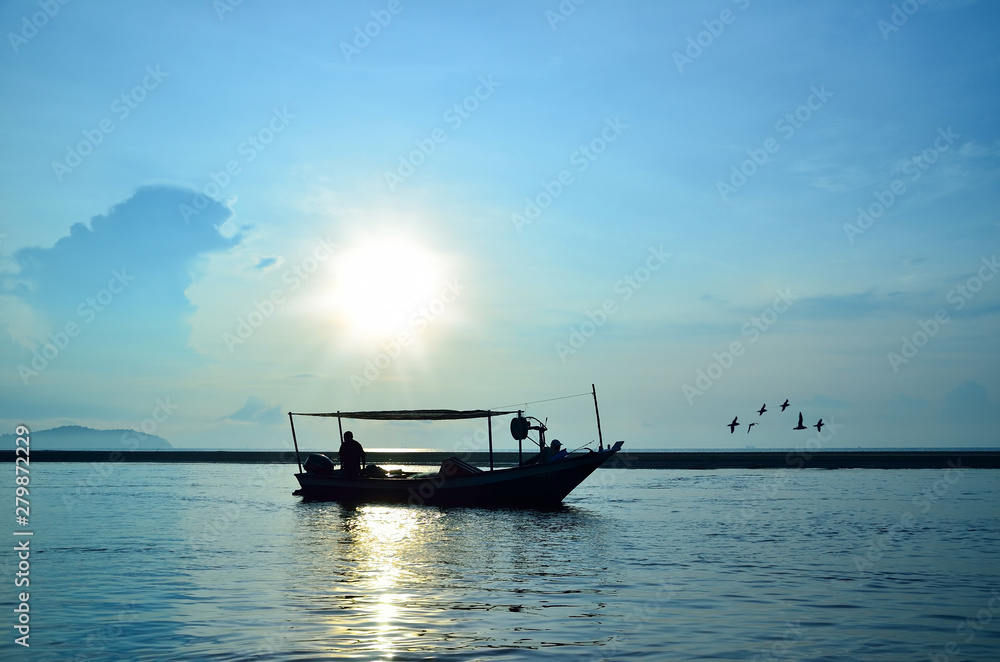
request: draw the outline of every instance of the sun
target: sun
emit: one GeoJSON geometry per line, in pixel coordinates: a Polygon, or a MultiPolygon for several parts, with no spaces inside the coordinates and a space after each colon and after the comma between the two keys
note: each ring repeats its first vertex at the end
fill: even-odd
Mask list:
{"type": "Polygon", "coordinates": [[[335,267],[335,283],[332,295],[332,304],[336,315],[344,326],[358,335],[373,340],[393,336],[406,330],[412,316],[436,296],[445,278],[445,263],[443,258],[408,239],[371,239],[359,241],[344,251],[335,267]]]}

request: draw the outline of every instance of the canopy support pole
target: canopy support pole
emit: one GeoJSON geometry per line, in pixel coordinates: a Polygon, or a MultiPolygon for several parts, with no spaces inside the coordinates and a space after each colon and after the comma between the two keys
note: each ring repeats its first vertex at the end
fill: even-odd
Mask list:
{"type": "Polygon", "coordinates": [[[599,451],[603,449],[603,443],[599,413],[597,398],[596,393],[596,388],[594,384],[592,384],[592,392],[595,405],[595,411],[597,420],[597,424],[599,436],[599,451]]]}
{"type": "Polygon", "coordinates": [[[492,414],[487,415],[488,425],[488,432],[489,454],[489,459],[490,471],[494,471],[493,452],[492,429],[492,414]]]}
{"type": "Polygon", "coordinates": [[[302,473],[302,467],[299,455],[299,449],[297,443],[296,435],[294,429],[293,416],[291,412],[288,413],[293,439],[293,443],[295,448],[296,458],[299,469],[299,473],[302,473]]]}
{"type": "MultiPolygon", "coordinates": [[[[342,446],[344,439],[343,434],[342,423],[342,419],[338,410],[337,421],[338,419],[338,426],[340,438],[340,443],[342,446]]],[[[338,450],[338,463],[340,463],[339,448],[338,450]]],[[[342,462],[340,467],[343,468],[342,462]]]]}
{"type": "MultiPolygon", "coordinates": [[[[519,448],[518,449],[518,467],[523,466],[522,457],[522,447],[523,439],[518,439],[519,448]]],[[[524,412],[522,410],[518,410],[517,415],[520,418],[524,412]]]]}

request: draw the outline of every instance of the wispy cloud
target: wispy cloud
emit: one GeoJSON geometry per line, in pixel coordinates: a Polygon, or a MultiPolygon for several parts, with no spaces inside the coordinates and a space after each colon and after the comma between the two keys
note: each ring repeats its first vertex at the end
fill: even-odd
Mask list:
{"type": "Polygon", "coordinates": [[[242,408],[231,414],[222,418],[222,420],[227,420],[243,422],[251,422],[261,424],[277,424],[283,422],[283,414],[280,406],[270,406],[264,399],[254,396],[250,396],[242,408]]]}

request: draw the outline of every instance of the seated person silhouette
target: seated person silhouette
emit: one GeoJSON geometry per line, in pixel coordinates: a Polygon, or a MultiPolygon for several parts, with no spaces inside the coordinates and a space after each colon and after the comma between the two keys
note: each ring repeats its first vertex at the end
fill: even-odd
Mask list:
{"type": "Polygon", "coordinates": [[[552,450],[549,460],[560,460],[565,458],[568,454],[568,449],[564,448],[559,440],[554,440],[552,443],[552,450]]]}
{"type": "Polygon", "coordinates": [[[366,462],[366,454],[360,443],[354,439],[353,433],[350,431],[344,432],[344,437],[339,450],[339,459],[341,466],[341,471],[343,475],[351,477],[360,477],[362,469],[366,462]]]}
{"type": "Polygon", "coordinates": [[[560,458],[566,454],[559,440],[554,440],[551,445],[551,447],[543,445],[537,455],[533,456],[523,463],[526,466],[542,462],[546,462],[558,455],[560,458]]]}

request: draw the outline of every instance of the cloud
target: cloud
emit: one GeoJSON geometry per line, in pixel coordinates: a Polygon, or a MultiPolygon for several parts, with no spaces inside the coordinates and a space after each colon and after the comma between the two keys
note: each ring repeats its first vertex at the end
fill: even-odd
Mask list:
{"type": "Polygon", "coordinates": [[[265,273],[279,266],[281,261],[279,257],[267,257],[257,256],[256,261],[252,268],[257,271],[265,273]]]}
{"type": "Polygon", "coordinates": [[[989,402],[987,389],[979,383],[970,380],[965,382],[948,392],[944,399],[944,414],[947,420],[958,422],[972,423],[985,423],[997,418],[997,413],[989,402]]]}
{"type": "Polygon", "coordinates": [[[283,414],[280,406],[276,406],[270,407],[266,401],[255,396],[250,396],[243,407],[231,415],[226,416],[221,420],[229,420],[243,422],[252,422],[262,424],[278,424],[283,422],[283,414]]]}
{"type": "Polygon", "coordinates": [[[884,295],[868,292],[839,295],[824,295],[805,298],[795,304],[795,314],[805,319],[820,320],[854,320],[860,318],[896,313],[926,314],[928,309],[932,315],[935,309],[941,306],[942,300],[935,301],[929,292],[894,292],[884,295]]]}
{"type": "MultiPolygon", "coordinates": [[[[135,365],[164,364],[180,356],[195,356],[188,346],[187,318],[196,310],[184,293],[197,276],[205,255],[230,249],[242,240],[240,233],[228,238],[220,234],[220,227],[232,217],[232,210],[213,199],[198,213],[185,220],[179,209],[182,204],[191,204],[195,192],[178,188],[151,186],[138,189],[133,196],[87,223],[77,222],[52,247],[24,247],[12,255],[16,271],[0,280],[0,293],[14,305],[29,309],[35,321],[32,325],[7,325],[8,336],[24,345],[39,347],[50,341],[48,333],[61,331],[73,323],[80,331],[64,354],[79,362],[75,367],[91,372],[96,365],[106,369],[112,362],[122,369],[132,360],[135,365]]],[[[15,345],[7,341],[0,348],[7,355],[15,345]]],[[[58,365],[66,369],[69,359],[59,358],[58,365]]],[[[26,360],[25,349],[14,363],[26,360]]]]}
{"type": "Polygon", "coordinates": [[[167,296],[169,303],[183,299],[183,290],[191,281],[190,269],[198,256],[214,251],[224,250],[238,244],[240,236],[227,239],[220,234],[219,228],[232,214],[231,209],[211,199],[207,207],[186,222],[178,206],[191,203],[193,192],[168,187],[142,187],[130,198],[91,220],[90,225],[75,222],[67,236],[60,239],[50,248],[33,247],[20,249],[13,256],[19,270],[13,280],[11,292],[38,308],[50,311],[75,308],[78,302],[104,286],[114,269],[126,269],[144,281],[135,283],[137,288],[167,296]]]}
{"type": "Polygon", "coordinates": [[[811,186],[837,193],[859,190],[876,184],[880,181],[878,176],[858,165],[849,165],[844,167],[828,166],[828,170],[832,171],[827,174],[815,176],[810,182],[811,186]]]}

